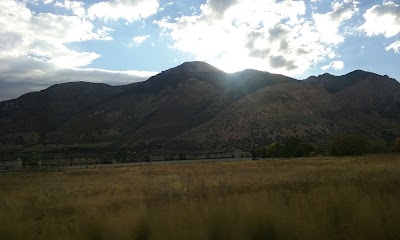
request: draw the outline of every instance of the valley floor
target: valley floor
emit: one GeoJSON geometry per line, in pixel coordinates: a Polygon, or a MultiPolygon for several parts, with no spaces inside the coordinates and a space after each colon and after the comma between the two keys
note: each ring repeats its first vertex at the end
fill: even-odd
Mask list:
{"type": "Polygon", "coordinates": [[[400,155],[389,154],[385,155],[336,158],[318,158],[281,160],[235,161],[180,164],[159,164],[91,169],[68,169],[56,172],[14,173],[0,175],[0,239],[209,239],[400,239],[400,155]]]}

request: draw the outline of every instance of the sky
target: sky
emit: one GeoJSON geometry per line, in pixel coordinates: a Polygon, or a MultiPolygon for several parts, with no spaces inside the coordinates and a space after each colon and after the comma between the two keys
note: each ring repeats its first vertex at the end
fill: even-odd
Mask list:
{"type": "Polygon", "coordinates": [[[0,101],[15,98],[27,92],[41,90],[57,83],[76,81],[99,82],[114,85],[121,85],[144,80],[157,73],[189,61],[205,61],[227,72],[234,72],[246,69],[254,69],[282,74],[300,79],[328,72],[335,75],[342,75],[357,69],[373,72],[400,80],[400,0],[357,1],[351,0],[192,0],[106,0],[102,1],[42,0],[0,0],[0,101]]]}

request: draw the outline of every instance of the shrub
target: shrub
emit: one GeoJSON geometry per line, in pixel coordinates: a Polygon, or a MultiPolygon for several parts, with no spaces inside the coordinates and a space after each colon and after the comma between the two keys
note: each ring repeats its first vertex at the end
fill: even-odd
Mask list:
{"type": "Polygon", "coordinates": [[[399,137],[395,140],[394,145],[393,151],[394,150],[396,152],[400,152],[400,137],[399,137]]]}
{"type": "Polygon", "coordinates": [[[266,156],[264,157],[269,157],[278,158],[282,157],[284,152],[284,145],[280,143],[272,143],[271,145],[266,148],[266,156]]]}
{"type": "Polygon", "coordinates": [[[370,142],[368,148],[368,152],[371,153],[383,153],[388,152],[388,147],[386,143],[382,141],[373,141],[375,142],[370,142]]]}
{"type": "Polygon", "coordinates": [[[299,138],[293,137],[289,137],[284,143],[284,153],[285,157],[291,157],[296,156],[296,152],[298,151],[298,148],[301,143],[301,141],[299,138]]]}
{"type": "Polygon", "coordinates": [[[302,143],[301,139],[294,137],[289,137],[283,144],[278,142],[277,143],[273,143],[270,145],[264,148],[259,149],[260,155],[261,157],[266,158],[293,157],[302,157],[309,156],[314,152],[316,151],[316,148],[312,145],[308,143],[302,143]]]}
{"type": "Polygon", "coordinates": [[[363,136],[354,134],[352,135],[337,135],[332,138],[332,141],[330,150],[330,154],[333,155],[337,156],[354,155],[360,155],[366,153],[367,153],[368,147],[368,143],[369,145],[368,139],[363,136]]]}
{"type": "Polygon", "coordinates": [[[304,157],[312,155],[316,150],[316,149],[313,145],[306,143],[301,143],[296,147],[295,156],[298,157],[304,157]]]}

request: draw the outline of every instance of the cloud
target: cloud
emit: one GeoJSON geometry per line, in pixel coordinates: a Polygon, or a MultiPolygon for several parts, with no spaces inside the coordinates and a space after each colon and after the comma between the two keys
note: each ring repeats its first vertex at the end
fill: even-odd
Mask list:
{"type": "Polygon", "coordinates": [[[282,56],[270,56],[269,59],[270,65],[274,68],[280,68],[284,67],[288,70],[296,69],[297,67],[294,63],[294,61],[292,60],[289,61],[287,60],[282,56]]]}
{"type": "MultiPolygon", "coordinates": [[[[123,71],[108,71],[96,69],[78,69],[91,63],[100,57],[99,53],[74,50],[69,48],[70,43],[92,40],[112,40],[110,34],[113,30],[103,26],[95,27],[82,11],[83,3],[69,0],[54,3],[59,7],[71,10],[71,15],[59,15],[51,13],[35,13],[28,8],[24,2],[9,0],[0,0],[0,7],[0,61],[0,100],[17,97],[23,93],[44,88],[56,83],[72,81],[82,81],[105,82],[111,84],[119,84],[145,80],[151,73],[147,72],[123,71]]],[[[51,4],[52,1],[46,1],[42,3],[51,4]]]]}
{"type": "Polygon", "coordinates": [[[209,0],[205,4],[201,5],[199,14],[184,16],[174,19],[168,17],[154,22],[162,29],[162,33],[170,37],[174,41],[170,47],[185,52],[194,54],[196,59],[207,61],[228,72],[236,71],[247,68],[276,72],[291,75],[302,73],[313,66],[332,58],[336,57],[335,48],[345,40],[340,28],[343,23],[351,18],[358,12],[357,3],[349,0],[337,1],[330,12],[322,13],[316,13],[311,20],[307,14],[306,3],[302,1],[286,0],[282,1],[270,0],[227,0],[223,1],[209,0]]]}
{"type": "Polygon", "coordinates": [[[344,67],[344,62],[342,61],[334,61],[330,63],[321,67],[322,68],[320,69],[325,71],[329,69],[340,70],[342,70],[344,67]]]}
{"type": "Polygon", "coordinates": [[[132,38],[132,42],[127,46],[129,47],[133,47],[133,46],[137,47],[139,46],[146,40],[151,36],[149,35],[143,35],[141,36],[137,36],[132,38]]]}
{"type": "MultiPolygon", "coordinates": [[[[375,5],[368,9],[364,15],[365,23],[358,28],[362,31],[368,36],[383,35],[384,37],[389,38],[396,36],[400,33],[400,5],[394,3],[390,1],[384,3],[381,5],[375,5]]],[[[400,53],[400,41],[396,41],[391,44],[384,49],[387,51],[393,50],[396,53],[400,53]]]]}
{"type": "Polygon", "coordinates": [[[159,4],[157,0],[111,0],[97,3],[91,6],[88,10],[88,15],[92,20],[96,18],[102,19],[105,21],[112,20],[125,19],[129,23],[141,19],[146,18],[157,13],[159,8],[159,4]]]}
{"type": "Polygon", "coordinates": [[[62,15],[57,15],[50,13],[40,13],[35,15],[22,3],[9,0],[0,1],[0,24],[2,27],[0,30],[0,44],[1,48],[0,57],[24,57],[53,64],[60,67],[78,67],[87,65],[101,56],[93,52],[80,52],[69,49],[66,44],[74,42],[79,42],[89,40],[108,40],[112,39],[108,34],[113,29],[105,28],[97,28],[89,21],[76,16],[62,15]]]}
{"type": "MultiPolygon", "coordinates": [[[[83,17],[86,13],[86,11],[84,7],[84,3],[79,1],[76,1],[64,0],[64,2],[59,2],[59,1],[54,4],[54,6],[67,9],[67,10],[71,10],[73,14],[79,17],[83,17]]],[[[45,2],[45,4],[51,3],[49,2],[45,2]]]]}
{"type": "MultiPolygon", "coordinates": [[[[208,7],[209,7],[210,12],[217,15],[218,16],[222,16],[225,12],[225,11],[238,2],[238,0],[209,0],[208,2],[208,6],[207,5],[203,5],[208,7]]],[[[204,10],[206,8],[205,6],[204,10]]]]}
{"type": "Polygon", "coordinates": [[[381,34],[388,38],[392,37],[400,33],[400,5],[394,3],[389,1],[384,3],[380,7],[379,5],[375,5],[366,11],[367,12],[363,15],[365,22],[361,27],[360,25],[360,30],[364,31],[368,36],[381,35],[381,34]]]}
{"type": "Polygon", "coordinates": [[[400,41],[397,41],[393,43],[384,49],[387,51],[393,50],[396,53],[400,53],[400,41]]]}
{"type": "Polygon", "coordinates": [[[30,81],[13,82],[5,81],[0,78],[0,89],[2,89],[0,92],[0,102],[16,98],[22,95],[23,94],[34,91],[39,91],[44,89],[48,86],[44,85],[39,84],[41,83],[29,82],[30,81]]]}
{"type": "Polygon", "coordinates": [[[139,71],[114,71],[98,69],[63,68],[59,68],[54,65],[44,62],[37,61],[20,57],[21,58],[5,59],[0,59],[0,101],[18,97],[23,94],[32,91],[36,91],[44,89],[54,84],[59,83],[78,81],[94,82],[99,83],[106,83],[112,85],[120,85],[147,80],[149,77],[157,74],[157,72],[139,71]]]}
{"type": "Polygon", "coordinates": [[[342,23],[347,20],[351,19],[358,11],[357,2],[352,1],[348,1],[342,2],[337,1],[332,3],[333,11],[323,14],[315,13],[313,17],[316,26],[320,34],[319,35],[322,41],[326,43],[338,44],[344,41],[344,36],[339,33],[339,29],[342,23]]]}

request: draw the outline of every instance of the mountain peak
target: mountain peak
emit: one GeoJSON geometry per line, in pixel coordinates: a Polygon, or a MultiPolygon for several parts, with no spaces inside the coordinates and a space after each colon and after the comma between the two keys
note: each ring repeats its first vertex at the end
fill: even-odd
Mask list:
{"type": "Polygon", "coordinates": [[[191,62],[185,62],[182,64],[172,69],[176,71],[177,70],[182,72],[193,73],[212,72],[221,72],[223,71],[205,62],[199,61],[195,61],[191,62]]]}
{"type": "Polygon", "coordinates": [[[374,139],[390,141],[396,136],[400,136],[400,83],[392,79],[359,70],[343,76],[323,75],[311,78],[312,82],[302,82],[285,76],[252,70],[247,70],[235,73],[225,73],[204,62],[187,62],[156,75],[144,82],[118,87],[80,82],[60,84],[47,90],[26,95],[18,99],[0,103],[0,153],[7,151],[18,154],[23,151],[48,151],[55,154],[69,149],[73,152],[116,151],[121,147],[121,153],[128,149],[139,152],[165,149],[177,153],[187,150],[200,149],[206,151],[233,145],[249,148],[253,145],[282,141],[290,136],[294,136],[325,145],[329,142],[331,134],[357,133],[366,135],[374,139]]]}
{"type": "Polygon", "coordinates": [[[208,81],[217,78],[216,76],[224,75],[225,73],[221,70],[205,62],[199,61],[192,62],[185,62],[180,65],[162,72],[150,78],[146,81],[146,85],[152,88],[161,89],[167,85],[174,86],[179,83],[186,80],[194,78],[196,79],[200,79],[208,81]]]}

